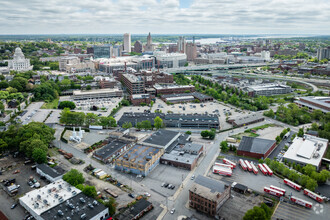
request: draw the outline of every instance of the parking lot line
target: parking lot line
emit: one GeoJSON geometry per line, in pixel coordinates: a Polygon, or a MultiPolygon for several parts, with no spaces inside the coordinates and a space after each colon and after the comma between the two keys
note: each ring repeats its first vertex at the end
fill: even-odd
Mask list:
{"type": "Polygon", "coordinates": [[[273,216],[273,219],[279,218],[282,219],[309,219],[312,213],[308,211],[311,211],[309,210],[301,208],[303,207],[296,206],[289,204],[285,204],[281,203],[277,208],[273,216]]]}
{"type": "Polygon", "coordinates": [[[284,205],[286,204],[281,204],[280,208],[288,208],[295,211],[299,210],[301,212],[305,213],[311,211],[310,209],[304,208],[300,206],[296,205],[288,204],[284,205]]]}
{"type": "Polygon", "coordinates": [[[277,215],[285,216],[291,218],[295,217],[299,217],[299,219],[306,219],[306,218],[308,219],[311,214],[309,213],[303,213],[297,212],[293,210],[287,209],[277,209],[276,215],[277,215]]]}

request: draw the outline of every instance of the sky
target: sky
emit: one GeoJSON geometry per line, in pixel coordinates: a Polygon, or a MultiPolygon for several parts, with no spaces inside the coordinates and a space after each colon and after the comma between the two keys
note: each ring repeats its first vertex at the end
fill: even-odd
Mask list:
{"type": "Polygon", "coordinates": [[[305,34],[330,35],[330,0],[0,0],[0,34],[120,34],[128,32],[134,34],[146,34],[150,32],[154,34],[305,34]]]}

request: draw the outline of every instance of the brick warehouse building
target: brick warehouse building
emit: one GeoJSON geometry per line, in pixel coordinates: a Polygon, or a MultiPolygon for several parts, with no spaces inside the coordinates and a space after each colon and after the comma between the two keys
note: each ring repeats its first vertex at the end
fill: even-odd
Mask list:
{"type": "Polygon", "coordinates": [[[237,150],[237,155],[241,156],[245,156],[252,157],[258,159],[263,158],[267,158],[270,154],[275,148],[276,146],[276,142],[275,140],[271,140],[259,138],[243,136],[243,137],[237,150]]]}
{"type": "Polygon", "coordinates": [[[193,208],[210,216],[216,216],[218,213],[222,205],[230,198],[231,192],[231,187],[227,186],[222,182],[215,180],[199,175],[196,179],[189,191],[189,207],[193,208]]]}

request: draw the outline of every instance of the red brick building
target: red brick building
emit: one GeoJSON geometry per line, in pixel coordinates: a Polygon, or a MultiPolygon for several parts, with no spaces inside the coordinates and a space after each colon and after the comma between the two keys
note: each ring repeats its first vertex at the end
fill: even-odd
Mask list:
{"type": "Polygon", "coordinates": [[[196,179],[189,191],[189,207],[193,208],[210,216],[216,217],[222,205],[230,198],[231,192],[230,187],[219,181],[212,179],[199,175],[196,179]]]}
{"type": "Polygon", "coordinates": [[[267,158],[271,152],[275,149],[276,145],[276,141],[275,140],[271,140],[259,138],[243,136],[243,137],[237,150],[237,155],[242,156],[246,156],[256,158],[256,159],[267,158]]]}
{"type": "Polygon", "coordinates": [[[155,97],[155,96],[148,94],[134,94],[130,96],[130,100],[131,102],[134,106],[138,106],[142,104],[147,104],[147,105],[151,103],[151,102],[155,97]]]}
{"type": "Polygon", "coordinates": [[[155,84],[154,87],[156,91],[156,94],[159,95],[173,94],[178,93],[184,93],[188,91],[191,92],[195,92],[195,86],[191,85],[163,85],[155,84]]]}

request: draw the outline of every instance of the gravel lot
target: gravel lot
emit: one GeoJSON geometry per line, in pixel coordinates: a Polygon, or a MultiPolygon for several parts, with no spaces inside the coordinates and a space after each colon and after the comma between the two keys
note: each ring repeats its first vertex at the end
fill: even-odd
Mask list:
{"type": "Polygon", "coordinates": [[[280,134],[283,130],[285,128],[278,126],[273,126],[275,127],[270,127],[263,129],[259,129],[256,133],[260,135],[259,138],[269,139],[271,140],[275,140],[276,136],[280,135],[280,134]]]}

